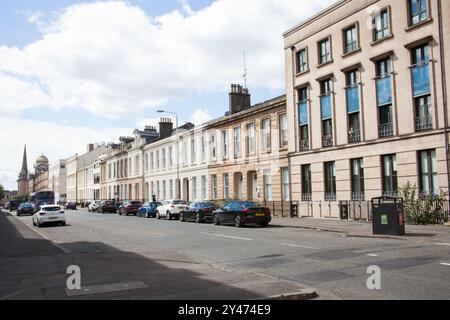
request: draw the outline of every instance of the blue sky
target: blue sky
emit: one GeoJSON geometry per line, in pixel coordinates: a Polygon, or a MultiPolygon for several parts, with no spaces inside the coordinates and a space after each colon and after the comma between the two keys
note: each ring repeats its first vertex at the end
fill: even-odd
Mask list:
{"type": "Polygon", "coordinates": [[[228,90],[231,83],[243,83],[243,51],[247,55],[248,85],[254,104],[284,94],[284,56],[282,32],[334,2],[334,0],[301,1],[295,0],[93,0],[0,0],[0,140],[5,142],[3,148],[10,151],[0,157],[0,183],[9,189],[15,189],[22,156],[23,144],[27,144],[30,168],[39,153],[44,153],[53,163],[85,150],[86,144],[93,142],[112,142],[122,135],[130,135],[135,128],[156,124],[160,115],[155,110],[164,109],[178,112],[181,123],[191,121],[197,124],[223,115],[228,110],[228,90]]]}

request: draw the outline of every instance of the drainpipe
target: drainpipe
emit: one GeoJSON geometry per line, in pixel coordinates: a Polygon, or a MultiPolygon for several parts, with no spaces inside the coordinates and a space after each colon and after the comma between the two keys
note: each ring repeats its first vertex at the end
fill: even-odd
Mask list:
{"type": "Polygon", "coordinates": [[[444,36],[442,28],[443,25],[442,20],[442,1],[438,0],[438,19],[439,37],[440,47],[441,69],[442,92],[443,98],[444,115],[445,137],[445,142],[447,173],[447,185],[449,193],[450,191],[450,183],[449,160],[449,140],[448,133],[449,135],[448,120],[447,92],[446,72],[445,59],[444,36]]]}

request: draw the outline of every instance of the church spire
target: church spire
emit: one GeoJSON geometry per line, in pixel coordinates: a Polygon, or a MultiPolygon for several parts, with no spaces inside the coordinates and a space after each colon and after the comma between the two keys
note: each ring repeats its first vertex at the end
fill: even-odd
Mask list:
{"type": "Polygon", "coordinates": [[[27,158],[26,147],[26,143],[24,146],[23,160],[22,165],[22,172],[28,172],[27,165],[27,158]]]}

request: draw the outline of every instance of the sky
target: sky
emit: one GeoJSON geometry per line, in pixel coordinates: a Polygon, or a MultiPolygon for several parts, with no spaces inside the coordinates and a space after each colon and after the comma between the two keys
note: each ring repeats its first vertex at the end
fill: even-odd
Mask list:
{"type": "Polygon", "coordinates": [[[228,93],[231,82],[243,84],[244,63],[243,54],[245,51],[249,86],[253,104],[284,94],[285,88],[284,71],[283,32],[333,3],[335,0],[118,0],[105,1],[91,0],[0,0],[0,139],[2,146],[0,156],[0,182],[6,189],[15,190],[21,165],[23,146],[27,145],[29,171],[39,155],[43,153],[53,164],[76,153],[83,154],[88,143],[117,141],[119,136],[131,135],[134,129],[143,129],[145,125],[156,125],[160,116],[155,110],[162,109],[178,113],[180,124],[189,121],[198,124],[223,115],[228,110],[228,93]]]}

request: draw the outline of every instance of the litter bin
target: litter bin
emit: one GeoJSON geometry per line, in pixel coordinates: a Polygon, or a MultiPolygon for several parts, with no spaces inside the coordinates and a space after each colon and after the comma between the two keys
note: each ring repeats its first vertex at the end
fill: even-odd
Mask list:
{"type": "Polygon", "coordinates": [[[405,235],[405,223],[403,207],[403,199],[399,198],[389,197],[376,197],[378,198],[373,198],[371,202],[372,206],[372,215],[373,235],[405,235]]]}
{"type": "Polygon", "coordinates": [[[298,204],[294,203],[291,202],[290,207],[291,205],[291,218],[294,217],[298,217],[298,204]]]}
{"type": "Polygon", "coordinates": [[[343,220],[349,220],[349,205],[348,201],[340,201],[339,205],[340,219],[343,220]]]}

